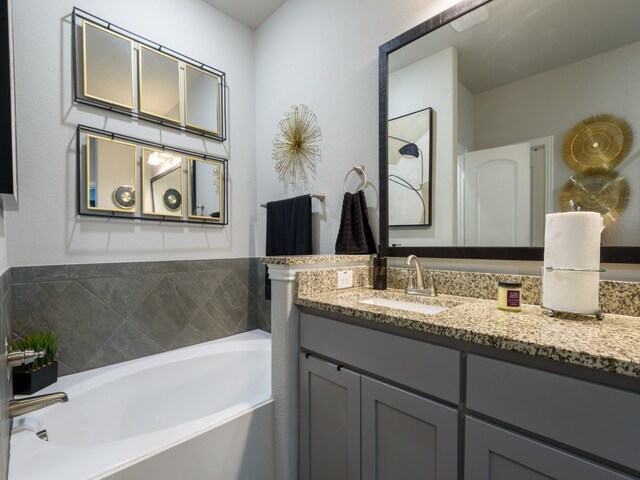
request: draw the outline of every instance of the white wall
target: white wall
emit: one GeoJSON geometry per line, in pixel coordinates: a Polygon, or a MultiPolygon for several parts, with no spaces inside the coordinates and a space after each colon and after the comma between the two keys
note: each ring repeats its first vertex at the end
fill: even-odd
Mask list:
{"type": "Polygon", "coordinates": [[[4,218],[5,214],[1,206],[0,209],[0,276],[8,269],[9,265],[7,251],[6,231],[5,220],[4,218]]]}
{"type": "Polygon", "coordinates": [[[429,107],[433,107],[433,139],[434,143],[432,167],[433,176],[432,191],[432,199],[438,199],[432,208],[432,227],[392,227],[389,232],[389,244],[420,246],[435,245],[452,245],[455,240],[455,149],[457,136],[455,117],[457,113],[457,51],[453,48],[448,48],[389,74],[389,95],[388,102],[389,118],[393,118],[429,107]]]}
{"type": "Polygon", "coordinates": [[[256,246],[255,218],[257,207],[255,164],[255,99],[254,32],[227,17],[200,0],[55,0],[22,0],[14,3],[15,64],[20,197],[18,211],[6,211],[8,255],[12,266],[47,264],[256,256],[263,253],[265,248],[256,246]],[[221,70],[227,74],[229,110],[228,141],[221,144],[169,129],[161,129],[147,122],[137,123],[122,115],[109,115],[106,111],[73,104],[71,50],[71,13],[74,6],[221,70]],[[173,146],[229,157],[230,189],[230,224],[223,228],[84,217],[76,216],[76,171],[75,128],[79,123],[173,146]]]}
{"type": "MultiPolygon", "coordinates": [[[[367,203],[370,209],[370,221],[377,236],[378,208],[378,47],[402,32],[454,4],[456,0],[434,0],[427,2],[412,0],[321,0],[289,0],[256,31],[256,59],[257,139],[256,174],[258,178],[258,200],[262,202],[285,197],[283,185],[279,183],[271,155],[272,142],[277,132],[277,125],[283,114],[296,104],[307,104],[317,115],[323,138],[320,143],[323,159],[319,165],[316,179],[309,182],[309,192],[327,192],[327,197],[323,205],[313,199],[316,215],[314,225],[314,253],[333,253],[340,220],[344,177],[354,164],[364,164],[370,185],[366,189],[367,203]]],[[[259,240],[264,239],[265,211],[258,211],[259,240]]],[[[265,251],[262,243],[259,251],[265,251]]]]}
{"type": "MultiPolygon", "coordinates": [[[[640,123],[640,93],[635,80],[640,77],[640,42],[609,52],[476,95],[475,128],[476,149],[490,148],[547,136],[554,136],[554,211],[560,211],[560,191],[573,172],[562,159],[562,146],[567,133],[578,121],[598,113],[613,113],[625,119],[638,130],[640,123]]],[[[616,170],[627,178],[631,191],[631,199],[616,228],[604,232],[603,241],[608,245],[640,246],[640,240],[640,160],[640,144],[636,130],[636,139],[627,158],[616,170]]]]}

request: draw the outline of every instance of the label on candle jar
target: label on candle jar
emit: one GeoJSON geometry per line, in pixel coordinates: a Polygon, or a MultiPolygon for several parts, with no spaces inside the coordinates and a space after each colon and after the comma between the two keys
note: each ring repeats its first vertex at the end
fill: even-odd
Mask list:
{"type": "Polygon", "coordinates": [[[520,291],[518,290],[507,290],[507,294],[506,303],[508,307],[520,307],[520,291]]]}
{"type": "Polygon", "coordinates": [[[498,282],[498,308],[502,310],[513,311],[521,311],[521,289],[522,285],[520,282],[504,281],[498,282]]]}

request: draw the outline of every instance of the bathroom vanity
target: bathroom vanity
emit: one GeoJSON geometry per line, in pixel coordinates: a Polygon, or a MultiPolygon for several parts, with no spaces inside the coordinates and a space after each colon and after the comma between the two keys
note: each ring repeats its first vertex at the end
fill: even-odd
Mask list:
{"type": "Polygon", "coordinates": [[[297,304],[301,308],[299,369],[300,375],[300,478],[365,479],[429,478],[440,479],[619,479],[640,477],[640,352],[640,318],[608,314],[603,323],[593,319],[551,319],[537,306],[525,305],[522,313],[498,312],[494,301],[445,295],[434,298],[404,298],[401,290],[378,292],[363,287],[311,293],[302,286],[304,272],[298,276],[297,304]],[[447,309],[433,315],[361,302],[375,296],[443,306],[447,309]]]}

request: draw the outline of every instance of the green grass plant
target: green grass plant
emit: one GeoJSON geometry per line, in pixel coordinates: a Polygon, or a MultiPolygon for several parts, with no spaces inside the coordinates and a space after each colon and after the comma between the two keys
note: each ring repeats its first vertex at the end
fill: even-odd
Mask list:
{"type": "Polygon", "coordinates": [[[38,351],[45,350],[44,358],[40,358],[29,364],[16,367],[19,371],[29,372],[37,370],[53,362],[57,353],[58,347],[58,335],[53,332],[43,332],[39,332],[17,339],[12,342],[12,350],[31,350],[38,351]]]}

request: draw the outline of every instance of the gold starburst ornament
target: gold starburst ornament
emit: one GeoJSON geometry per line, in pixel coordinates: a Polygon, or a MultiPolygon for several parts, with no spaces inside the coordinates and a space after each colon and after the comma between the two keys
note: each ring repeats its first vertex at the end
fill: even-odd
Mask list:
{"type": "Polygon", "coordinates": [[[594,211],[602,214],[605,225],[609,226],[613,225],[625,209],[629,201],[630,195],[628,180],[614,171],[603,169],[593,169],[588,171],[575,174],[570,178],[561,191],[561,206],[563,211],[570,211],[570,200],[583,211],[594,211]]]}
{"type": "Polygon", "coordinates": [[[315,178],[316,172],[316,163],[321,161],[321,152],[319,146],[315,144],[322,139],[321,130],[317,123],[317,118],[314,112],[304,105],[292,106],[291,111],[285,113],[278,125],[279,132],[273,142],[272,158],[276,161],[275,169],[280,179],[285,185],[285,193],[290,185],[295,193],[302,193],[308,186],[309,177],[315,178]]]}
{"type": "Polygon", "coordinates": [[[577,172],[583,172],[591,168],[609,169],[613,168],[621,162],[630,151],[633,141],[633,133],[631,127],[627,121],[612,114],[597,114],[582,120],[571,129],[565,138],[563,146],[563,157],[568,166],[577,172]]]}

